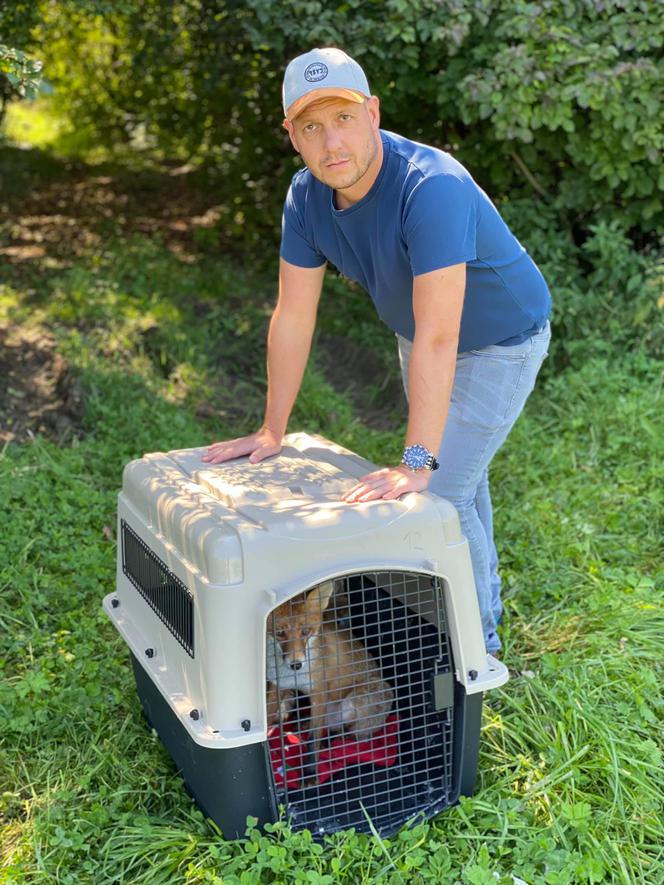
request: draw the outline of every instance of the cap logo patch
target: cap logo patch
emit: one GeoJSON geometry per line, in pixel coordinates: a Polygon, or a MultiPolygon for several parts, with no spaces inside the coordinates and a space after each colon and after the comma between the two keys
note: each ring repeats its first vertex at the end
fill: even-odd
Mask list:
{"type": "Polygon", "coordinates": [[[328,67],[323,63],[318,62],[310,64],[305,70],[303,75],[308,82],[317,82],[324,79],[328,74],[328,67]]]}

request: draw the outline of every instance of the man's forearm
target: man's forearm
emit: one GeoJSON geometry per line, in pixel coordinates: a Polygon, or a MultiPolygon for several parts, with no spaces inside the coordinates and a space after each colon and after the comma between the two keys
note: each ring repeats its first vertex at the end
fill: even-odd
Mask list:
{"type": "Polygon", "coordinates": [[[410,355],[408,376],[409,414],[405,445],[421,444],[434,453],[438,453],[443,435],[448,412],[456,365],[457,349],[457,340],[418,339],[416,334],[410,355]]]}
{"type": "Polygon", "coordinates": [[[278,436],[282,436],[286,431],[287,423],[300,387],[310,350],[314,325],[277,307],[270,322],[267,346],[267,359],[268,391],[264,425],[278,436]]]}

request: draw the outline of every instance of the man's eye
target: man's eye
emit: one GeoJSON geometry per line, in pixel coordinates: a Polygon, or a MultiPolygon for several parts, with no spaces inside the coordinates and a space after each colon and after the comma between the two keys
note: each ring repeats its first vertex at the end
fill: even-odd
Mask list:
{"type": "Polygon", "coordinates": [[[339,118],[342,122],[346,122],[352,119],[352,115],[348,113],[344,113],[339,115],[339,118]]]}
{"type": "Polygon", "coordinates": [[[305,133],[310,133],[314,132],[316,128],[315,124],[311,123],[305,125],[304,130],[305,133]]]}

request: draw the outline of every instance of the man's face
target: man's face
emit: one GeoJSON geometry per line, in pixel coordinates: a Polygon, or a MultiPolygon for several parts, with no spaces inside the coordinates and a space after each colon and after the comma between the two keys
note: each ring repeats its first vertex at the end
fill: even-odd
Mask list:
{"type": "Polygon", "coordinates": [[[284,122],[295,148],[299,152],[310,171],[317,179],[336,190],[343,190],[351,187],[360,181],[377,157],[379,120],[378,99],[373,96],[361,104],[339,98],[323,99],[308,106],[294,120],[284,122]]]}

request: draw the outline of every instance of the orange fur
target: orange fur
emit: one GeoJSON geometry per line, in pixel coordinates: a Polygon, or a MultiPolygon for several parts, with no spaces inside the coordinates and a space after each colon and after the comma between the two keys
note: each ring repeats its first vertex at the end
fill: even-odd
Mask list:
{"type": "MultiPolygon", "coordinates": [[[[384,725],[394,699],[392,688],[383,678],[379,666],[360,641],[354,638],[350,630],[339,628],[332,618],[324,615],[334,591],[334,583],[330,581],[318,586],[305,596],[296,598],[279,606],[268,620],[268,631],[278,643],[285,665],[297,672],[297,664],[306,673],[301,690],[309,695],[311,710],[309,729],[311,733],[313,758],[316,766],[323,731],[342,731],[360,740],[365,740],[384,725]]],[[[278,691],[275,683],[269,683],[267,702],[269,724],[285,719],[294,705],[295,693],[290,689],[278,691]]]]}

